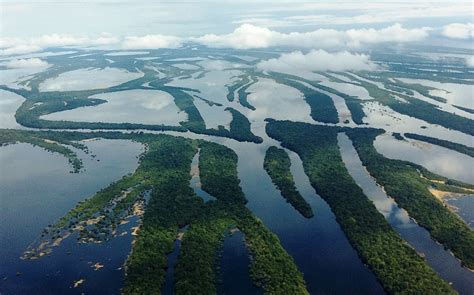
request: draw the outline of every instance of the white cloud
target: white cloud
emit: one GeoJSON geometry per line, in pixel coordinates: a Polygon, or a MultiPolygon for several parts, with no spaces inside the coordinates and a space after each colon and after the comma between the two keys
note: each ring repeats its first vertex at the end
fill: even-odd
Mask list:
{"type": "Polygon", "coordinates": [[[474,68],[474,56],[470,56],[472,57],[466,58],[466,65],[469,67],[474,68]]]}
{"type": "Polygon", "coordinates": [[[376,70],[377,66],[371,61],[369,56],[364,54],[354,54],[347,51],[342,51],[334,53],[330,53],[324,50],[313,50],[304,55],[301,51],[296,51],[291,53],[283,54],[278,58],[275,58],[264,61],[257,64],[257,68],[264,71],[286,72],[293,73],[299,71],[351,71],[372,70],[376,70]]]}
{"type": "Polygon", "coordinates": [[[13,55],[26,54],[40,51],[43,49],[39,46],[35,45],[30,45],[24,44],[26,45],[16,45],[0,50],[0,55],[13,55]]]}
{"type": "Polygon", "coordinates": [[[76,46],[96,46],[117,44],[119,42],[119,38],[107,34],[103,34],[97,37],[92,37],[76,36],[64,34],[51,34],[47,35],[43,35],[38,37],[26,39],[14,38],[0,38],[0,48],[2,48],[0,55],[11,55],[31,53],[41,51],[46,48],[51,47],[76,46]]]}
{"type": "Polygon", "coordinates": [[[348,34],[350,40],[348,45],[354,46],[358,46],[361,44],[370,44],[388,42],[409,42],[418,41],[428,37],[428,32],[431,28],[426,28],[404,29],[401,25],[397,23],[389,27],[378,30],[372,29],[352,29],[347,31],[347,36],[348,34]]]}
{"type": "Polygon", "coordinates": [[[474,23],[460,24],[462,23],[453,23],[443,27],[442,34],[444,36],[449,38],[458,39],[467,39],[474,38],[474,23]]]}
{"type": "Polygon", "coordinates": [[[429,28],[416,28],[408,29],[397,24],[381,29],[358,29],[344,30],[322,29],[306,32],[299,32],[281,33],[270,29],[266,27],[249,24],[242,24],[231,33],[222,35],[208,34],[198,37],[181,38],[176,36],[162,35],[128,36],[123,39],[105,34],[96,37],[78,36],[63,34],[51,34],[28,39],[10,38],[0,38],[0,55],[25,54],[40,51],[49,47],[77,46],[81,47],[88,46],[98,46],[111,45],[120,46],[124,49],[143,49],[176,48],[189,41],[196,42],[211,47],[245,49],[274,47],[279,46],[330,49],[342,49],[386,42],[409,42],[422,40],[428,36],[429,28]]]}
{"type": "Polygon", "coordinates": [[[234,30],[232,33],[223,35],[207,34],[201,37],[195,38],[191,38],[191,40],[207,45],[207,46],[220,48],[223,47],[228,47],[240,49],[257,48],[265,48],[273,45],[272,42],[280,33],[267,29],[269,28],[255,26],[250,24],[243,24],[234,30]]]}
{"type": "Polygon", "coordinates": [[[182,39],[177,37],[172,36],[160,35],[146,35],[144,36],[134,36],[126,37],[122,44],[122,48],[127,49],[146,49],[167,48],[175,48],[179,47],[182,43],[182,39]]]}
{"type": "Polygon", "coordinates": [[[345,31],[329,29],[320,29],[313,31],[301,33],[300,32],[282,33],[250,24],[244,24],[236,28],[232,33],[221,35],[210,34],[195,38],[191,38],[192,41],[198,42],[208,46],[220,48],[225,47],[240,49],[265,48],[275,46],[286,46],[316,48],[353,47],[357,47],[366,44],[371,44],[387,42],[409,42],[422,40],[428,36],[429,28],[404,29],[400,24],[395,24],[391,26],[380,30],[372,29],[354,29],[345,31]]]}
{"type": "Polygon", "coordinates": [[[26,59],[16,59],[8,61],[5,65],[8,68],[16,69],[23,68],[44,68],[50,66],[47,62],[42,60],[38,58],[30,58],[26,59]]]}

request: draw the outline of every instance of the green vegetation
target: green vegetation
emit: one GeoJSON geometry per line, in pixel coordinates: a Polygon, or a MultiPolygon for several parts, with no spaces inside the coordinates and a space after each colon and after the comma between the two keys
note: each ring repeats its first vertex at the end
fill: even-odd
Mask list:
{"type": "Polygon", "coordinates": [[[61,137],[66,141],[98,137],[136,140],[148,146],[145,152],[140,158],[140,164],[134,173],[126,176],[98,192],[90,198],[81,202],[55,224],[46,228],[37,243],[38,249],[29,248],[25,253],[25,258],[38,258],[51,252],[55,244],[68,237],[72,232],[79,232],[79,239],[83,242],[101,242],[114,236],[118,225],[133,215],[142,216],[138,233],[125,266],[126,275],[123,292],[127,294],[160,293],[168,265],[167,255],[173,251],[173,244],[180,228],[189,225],[183,239],[175,272],[175,290],[177,294],[211,294],[216,292],[217,263],[225,232],[237,226],[245,235],[246,243],[253,258],[250,267],[251,276],[255,284],[271,294],[307,294],[304,279],[291,258],[281,246],[277,237],[273,234],[245,207],[246,199],[240,187],[237,172],[237,155],[231,150],[221,145],[199,140],[192,140],[170,136],[138,133],[100,132],[85,133],[69,132],[39,131],[34,133],[42,136],[61,137]],[[189,186],[191,176],[189,172],[193,157],[200,148],[200,172],[202,188],[215,197],[215,201],[204,203],[189,186]],[[146,195],[150,196],[147,204],[146,195]],[[139,212],[144,209],[144,214],[139,212]]]}
{"type": "Polygon", "coordinates": [[[201,218],[194,222],[186,232],[181,247],[175,272],[176,274],[176,294],[216,294],[216,286],[217,276],[216,272],[218,253],[222,247],[225,234],[228,230],[234,224],[233,220],[225,216],[220,212],[226,212],[222,209],[212,205],[207,207],[201,218]]]}
{"type": "MultiPolygon", "coordinates": [[[[296,266],[293,260],[282,247],[277,237],[266,228],[244,205],[246,201],[239,184],[237,173],[237,157],[233,151],[221,145],[202,141],[200,145],[200,165],[202,188],[217,199],[216,206],[221,202],[226,209],[220,210],[221,214],[227,212],[226,216],[220,218],[225,221],[231,215],[236,226],[244,233],[247,246],[252,257],[250,272],[252,279],[257,286],[261,287],[269,294],[307,294],[303,276],[296,266]]],[[[197,247],[193,251],[199,251],[197,247]]],[[[223,233],[219,232],[221,238],[223,233]]]]}
{"type": "MultiPolygon", "coordinates": [[[[386,87],[389,85],[396,87],[399,87],[406,90],[413,90],[418,92],[424,96],[430,98],[439,102],[443,102],[446,103],[447,101],[446,99],[438,96],[431,95],[429,92],[431,90],[437,90],[436,88],[427,86],[417,83],[405,83],[401,81],[398,79],[393,79],[393,81],[386,79],[385,78],[384,83],[386,87]]],[[[409,95],[413,95],[413,93],[406,93],[409,95]]]]}
{"type": "Polygon", "coordinates": [[[463,111],[467,112],[471,114],[474,114],[474,109],[464,107],[455,105],[452,105],[455,107],[463,111]]]}
{"type": "Polygon", "coordinates": [[[152,192],[150,200],[146,207],[139,233],[126,264],[126,272],[124,294],[151,293],[159,294],[164,281],[164,277],[167,266],[166,255],[173,251],[173,243],[176,237],[178,229],[191,222],[200,212],[203,206],[202,199],[195,195],[193,191],[189,186],[190,176],[189,172],[193,156],[197,151],[197,146],[189,140],[171,137],[161,137],[160,139],[149,144],[149,150],[142,158],[139,170],[145,170],[149,175],[148,179],[152,184],[152,192]]]}
{"type": "Polygon", "coordinates": [[[461,144],[455,143],[445,140],[435,138],[416,134],[410,133],[405,133],[404,135],[405,137],[413,139],[430,143],[436,145],[440,146],[465,154],[469,156],[474,157],[474,148],[466,146],[461,144]]]}
{"type": "MultiPolygon", "coordinates": [[[[365,115],[361,104],[361,100],[354,96],[347,95],[332,88],[322,85],[317,82],[302,78],[298,76],[280,73],[270,72],[271,77],[277,80],[278,79],[294,80],[306,83],[316,88],[336,95],[344,99],[349,110],[350,110],[353,121],[357,124],[364,124],[363,119],[365,115]]],[[[329,111],[334,115],[335,106],[334,109],[329,111]]],[[[340,80],[341,83],[347,83],[347,82],[340,80]]],[[[320,74],[327,75],[325,73],[318,73],[320,74]]],[[[326,75],[331,78],[333,76],[326,75]]],[[[334,117],[331,119],[334,120],[334,117]]]]}
{"type": "MultiPolygon", "coordinates": [[[[286,75],[281,75],[272,73],[271,78],[275,80],[278,83],[286,85],[294,88],[300,91],[304,96],[305,100],[311,108],[311,117],[316,121],[327,123],[338,123],[338,114],[331,97],[306,86],[299,82],[292,79],[288,79],[286,75]]],[[[299,79],[302,82],[307,82],[299,79]]],[[[312,87],[314,85],[311,83],[312,87]]]]}
{"type": "Polygon", "coordinates": [[[314,215],[311,207],[296,189],[293,177],[290,170],[291,160],[285,150],[272,146],[268,148],[264,161],[264,167],[271,178],[273,183],[276,185],[281,192],[283,197],[302,215],[307,218],[310,218],[314,215]]]}
{"type": "Polygon", "coordinates": [[[255,107],[250,104],[247,99],[247,98],[250,93],[246,91],[249,87],[257,82],[257,79],[254,75],[252,78],[252,82],[248,83],[240,88],[239,88],[237,92],[239,100],[239,103],[243,106],[250,109],[251,110],[255,110],[255,107]]]}
{"type": "MultiPolygon", "coordinates": [[[[429,231],[432,237],[449,249],[469,268],[474,269],[474,232],[454,213],[447,208],[429,192],[428,187],[439,182],[450,184],[446,178],[431,173],[422,167],[405,161],[387,159],[378,153],[373,145],[374,138],[384,131],[372,129],[355,129],[347,132],[353,143],[363,164],[380,185],[384,187],[388,194],[395,199],[398,205],[406,210],[418,223],[429,231]]],[[[460,181],[454,183],[461,185],[460,181]]],[[[444,189],[450,189],[446,185],[444,189]]]]}
{"type": "Polygon", "coordinates": [[[234,109],[229,107],[229,108],[224,109],[232,114],[232,120],[230,124],[230,132],[233,138],[239,141],[245,141],[257,143],[261,143],[264,141],[261,137],[254,135],[251,131],[251,124],[245,115],[242,114],[238,111],[234,109]]]}
{"type": "Polygon", "coordinates": [[[31,144],[31,145],[40,147],[47,151],[60,154],[67,158],[73,169],[71,173],[78,173],[83,167],[82,161],[78,157],[76,153],[66,146],[71,146],[82,150],[87,153],[88,151],[86,146],[79,143],[63,139],[60,135],[52,136],[44,136],[44,134],[40,134],[35,132],[22,130],[4,129],[0,129],[0,146],[18,143],[19,142],[31,144]]]}
{"type": "Polygon", "coordinates": [[[281,141],[283,146],[296,152],[301,157],[305,171],[309,178],[312,185],[321,197],[325,199],[336,216],[338,222],[363,261],[368,264],[387,291],[392,294],[398,293],[421,294],[448,294],[455,293],[453,289],[434,272],[427,264],[391,227],[350,176],[342,161],[337,143],[337,134],[342,128],[306,124],[272,120],[267,125],[267,132],[271,137],[281,141]]]}
{"type": "Polygon", "coordinates": [[[248,75],[241,75],[237,81],[232,84],[226,86],[228,90],[227,98],[230,102],[234,101],[235,97],[234,96],[236,90],[240,88],[249,83],[250,83],[250,80],[248,75]]]}
{"type": "Polygon", "coordinates": [[[368,91],[370,96],[380,103],[391,108],[395,111],[412,117],[420,119],[432,124],[437,124],[450,129],[454,129],[470,135],[474,135],[474,121],[464,117],[458,116],[452,113],[446,112],[427,102],[402,94],[396,94],[407,102],[401,101],[395,98],[392,92],[379,88],[375,84],[358,79],[351,75],[343,73],[339,73],[357,82],[368,91]]]}
{"type": "Polygon", "coordinates": [[[394,132],[393,131],[392,135],[395,139],[400,140],[404,140],[404,138],[400,133],[394,132]]]}
{"type": "Polygon", "coordinates": [[[217,199],[227,203],[234,203],[245,204],[247,201],[239,185],[240,181],[237,174],[237,155],[227,147],[213,143],[202,141],[198,144],[201,148],[199,156],[199,167],[202,189],[217,199]]]}

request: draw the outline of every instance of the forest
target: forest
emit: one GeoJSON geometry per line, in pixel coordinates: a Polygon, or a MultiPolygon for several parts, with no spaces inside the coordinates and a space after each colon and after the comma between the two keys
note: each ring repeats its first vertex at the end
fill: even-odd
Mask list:
{"type": "Polygon", "coordinates": [[[264,169],[266,170],[273,182],[281,192],[282,196],[302,215],[307,218],[313,217],[314,215],[311,207],[296,189],[294,180],[290,170],[291,161],[288,155],[284,149],[282,149],[272,146],[267,149],[264,161],[264,169]]]}
{"type": "Polygon", "coordinates": [[[78,232],[78,238],[83,242],[101,242],[111,238],[118,225],[134,214],[132,208],[138,204],[143,204],[144,212],[129,256],[125,264],[125,279],[123,292],[127,294],[160,293],[168,267],[167,255],[172,252],[179,229],[188,226],[184,235],[175,270],[175,280],[174,285],[176,294],[215,294],[218,274],[217,262],[225,235],[231,228],[237,228],[243,232],[251,256],[250,275],[255,285],[262,288],[267,294],[307,294],[305,281],[290,255],[284,250],[276,236],[244,206],[247,201],[240,187],[237,171],[237,155],[230,149],[221,145],[200,140],[193,140],[166,135],[157,135],[140,133],[96,132],[89,133],[41,131],[37,135],[61,138],[66,142],[89,138],[130,139],[146,145],[146,150],[140,157],[140,165],[133,174],[127,175],[83,201],[55,223],[45,228],[35,248],[29,248],[25,253],[25,258],[39,258],[52,252],[56,241],[70,237],[71,233],[78,232]],[[199,149],[200,153],[199,163],[203,190],[214,196],[216,200],[205,203],[194,192],[190,186],[192,158],[199,149]],[[149,193],[149,201],[144,199],[149,193]]]}
{"type": "Polygon", "coordinates": [[[342,161],[337,142],[337,134],[344,129],[336,127],[321,126],[285,121],[277,121],[271,120],[267,125],[267,133],[273,138],[281,142],[283,146],[297,153],[302,159],[304,169],[317,193],[329,204],[344,232],[364,263],[368,265],[388,293],[393,294],[403,293],[420,294],[448,294],[455,293],[448,283],[441,279],[436,273],[392,228],[350,176],[342,161]]]}
{"type": "MultiPolygon", "coordinates": [[[[380,185],[384,187],[388,195],[394,198],[398,205],[406,210],[419,224],[427,229],[433,238],[448,248],[470,269],[474,269],[474,232],[454,213],[449,210],[442,202],[438,200],[429,192],[428,187],[435,185],[441,189],[451,191],[449,184],[454,183],[446,178],[434,174],[420,166],[406,161],[387,159],[377,152],[373,145],[374,138],[383,132],[383,130],[367,129],[353,129],[345,131],[352,141],[363,164],[380,185]],[[439,186],[439,181],[447,185],[439,186]]],[[[469,188],[469,185],[465,185],[460,182],[453,182],[458,186],[469,188]]]]}

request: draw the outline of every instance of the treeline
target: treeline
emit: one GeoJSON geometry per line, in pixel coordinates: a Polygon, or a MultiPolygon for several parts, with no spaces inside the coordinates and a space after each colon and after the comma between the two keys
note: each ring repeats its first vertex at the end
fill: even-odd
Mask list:
{"type": "Polygon", "coordinates": [[[256,110],[254,106],[249,103],[247,98],[250,93],[248,92],[247,91],[248,88],[257,82],[257,78],[254,76],[252,76],[252,81],[250,82],[238,89],[237,93],[238,95],[239,103],[243,106],[251,110],[256,110]]]}
{"type": "Polygon", "coordinates": [[[337,142],[337,133],[345,129],[335,127],[321,126],[285,121],[272,121],[267,124],[267,133],[273,138],[282,142],[283,146],[296,152],[302,158],[304,169],[317,193],[328,203],[349,240],[363,261],[367,263],[388,293],[435,294],[451,294],[455,292],[448,283],[442,280],[428,265],[392,228],[350,176],[342,161],[337,142]]]}
{"type": "Polygon", "coordinates": [[[291,160],[285,150],[272,146],[267,149],[264,161],[264,167],[274,183],[281,192],[282,196],[302,215],[307,218],[310,218],[314,215],[311,207],[296,189],[294,180],[290,170],[291,160]]]}
{"type": "Polygon", "coordinates": [[[78,173],[83,167],[82,161],[73,150],[72,150],[66,146],[71,146],[82,150],[87,153],[89,149],[84,145],[79,143],[64,139],[59,136],[43,136],[46,134],[43,134],[31,131],[8,129],[0,129],[0,146],[18,143],[19,142],[31,144],[31,145],[40,147],[47,151],[60,154],[67,158],[73,169],[71,172],[78,173]]]}
{"type": "MultiPolygon", "coordinates": [[[[227,225],[232,223],[226,219],[231,217],[235,225],[244,233],[246,244],[252,256],[250,270],[250,274],[253,281],[258,287],[262,287],[267,294],[307,294],[305,283],[302,273],[298,270],[293,260],[283,248],[277,237],[266,228],[244,205],[246,200],[239,184],[237,169],[237,156],[231,149],[214,143],[200,141],[200,156],[199,163],[200,167],[202,188],[210,194],[217,198],[217,202],[211,202],[211,206],[220,207],[221,220],[227,220],[227,225]]],[[[199,247],[193,250],[199,252],[199,247]]]]}
{"type": "Polygon", "coordinates": [[[405,137],[429,143],[440,146],[465,154],[469,156],[474,157],[474,148],[470,147],[460,144],[449,141],[431,137],[416,134],[410,133],[404,133],[405,137]]]}
{"type": "MultiPolygon", "coordinates": [[[[185,88],[166,86],[159,81],[154,81],[154,85],[155,89],[167,92],[174,97],[174,101],[178,108],[187,114],[188,120],[179,123],[182,126],[172,126],[160,124],[120,123],[62,121],[56,121],[41,119],[40,117],[51,113],[74,109],[79,107],[94,106],[107,102],[105,100],[93,98],[89,96],[106,91],[111,92],[125,90],[136,86],[134,80],[128,82],[133,84],[130,86],[124,86],[126,83],[108,89],[76,91],[54,92],[34,92],[22,89],[18,90],[10,89],[3,86],[0,89],[5,89],[14,92],[27,98],[27,99],[16,112],[15,117],[18,123],[26,127],[42,129],[70,129],[74,130],[81,129],[126,130],[136,130],[171,131],[184,132],[188,130],[195,133],[215,136],[232,138],[238,141],[245,141],[259,143],[263,141],[260,137],[254,135],[250,130],[250,123],[244,115],[231,108],[227,110],[231,112],[233,118],[230,127],[230,131],[221,126],[217,129],[207,129],[204,120],[199,111],[194,104],[194,98],[185,91],[192,91],[194,90],[185,88]]],[[[142,87],[139,87],[131,89],[141,89],[142,87]]]]}
{"type": "Polygon", "coordinates": [[[91,242],[119,224],[129,214],[130,208],[149,191],[150,197],[143,215],[140,228],[133,244],[132,251],[125,264],[125,278],[123,294],[160,294],[168,266],[167,255],[173,251],[173,243],[177,237],[178,229],[189,225],[182,242],[174,277],[175,293],[180,294],[212,294],[216,292],[219,252],[225,232],[234,227],[238,228],[245,234],[246,243],[253,258],[250,267],[252,280],[270,294],[307,294],[303,276],[292,259],[281,246],[277,237],[273,234],[245,207],[246,199],[240,187],[237,171],[237,156],[232,150],[220,145],[199,140],[192,140],[166,135],[157,135],[140,133],[98,132],[86,133],[44,131],[35,133],[53,136],[61,136],[65,140],[76,140],[95,137],[128,139],[140,142],[147,146],[146,151],[140,157],[140,165],[134,173],[126,176],[98,192],[92,197],[81,202],[54,225],[47,229],[51,244],[58,237],[66,238],[69,233],[80,230],[80,238],[85,242],[91,242]],[[192,159],[200,148],[200,168],[202,188],[214,196],[217,200],[204,203],[189,186],[191,177],[190,172],[192,159]]]}
{"type": "Polygon", "coordinates": [[[380,88],[375,84],[356,78],[350,74],[340,73],[348,78],[358,82],[363,87],[368,91],[370,96],[380,103],[390,108],[399,113],[423,120],[429,123],[440,125],[449,129],[453,129],[470,135],[474,135],[474,120],[459,116],[453,113],[446,112],[427,102],[402,94],[398,94],[398,96],[407,102],[400,101],[394,97],[394,94],[389,91],[380,88]]]}
{"type": "Polygon", "coordinates": [[[240,181],[237,174],[237,163],[238,159],[236,154],[228,148],[222,145],[205,141],[200,141],[199,144],[200,149],[199,160],[199,167],[202,189],[217,199],[227,203],[233,203],[246,204],[247,200],[244,195],[240,187],[240,181]]]}
{"type": "Polygon", "coordinates": [[[339,123],[338,114],[332,99],[327,95],[310,88],[297,81],[298,80],[289,79],[283,75],[274,73],[272,73],[270,77],[278,83],[286,85],[294,88],[300,91],[304,96],[305,100],[310,107],[311,111],[311,117],[316,121],[327,123],[339,123]]]}
{"type": "Polygon", "coordinates": [[[245,141],[257,143],[261,143],[264,141],[261,137],[254,135],[251,131],[251,124],[247,117],[238,111],[233,108],[228,107],[228,108],[224,109],[232,114],[232,120],[230,123],[230,132],[233,138],[239,141],[245,141]]]}
{"type": "MultiPolygon", "coordinates": [[[[329,87],[322,85],[318,82],[313,81],[294,75],[272,72],[271,71],[270,76],[275,79],[282,79],[286,80],[291,81],[291,80],[304,82],[316,88],[336,95],[344,99],[349,110],[351,114],[353,121],[357,124],[363,124],[363,118],[366,117],[361,104],[361,100],[354,97],[341,92],[329,87]]],[[[334,111],[336,111],[337,116],[337,111],[334,106],[334,110],[333,110],[328,111],[332,114],[331,121],[326,123],[334,123],[334,111]]],[[[327,75],[324,73],[318,73],[320,74],[327,75]]],[[[326,75],[331,78],[333,76],[326,75]]],[[[346,82],[341,80],[341,82],[348,83],[346,82]]],[[[329,101],[325,102],[329,104],[329,101]]],[[[317,107],[317,105],[314,106],[317,107]]]]}
{"type": "MultiPolygon", "coordinates": [[[[351,139],[358,154],[363,164],[379,184],[383,186],[389,195],[394,198],[399,206],[407,210],[408,214],[429,231],[432,237],[449,249],[470,269],[474,269],[474,232],[454,213],[447,208],[429,192],[428,187],[433,183],[430,179],[436,178],[448,184],[452,183],[446,178],[434,175],[422,167],[409,162],[385,158],[377,152],[373,145],[374,138],[384,131],[372,129],[351,129],[346,132],[351,139]]],[[[459,181],[454,183],[462,185],[459,181]]],[[[448,185],[443,189],[449,189],[448,185]]]]}
{"type": "Polygon", "coordinates": [[[239,79],[232,84],[226,85],[228,91],[227,98],[230,102],[234,101],[235,97],[235,91],[240,88],[249,83],[250,83],[250,80],[248,75],[242,75],[238,76],[238,78],[239,79]]]}

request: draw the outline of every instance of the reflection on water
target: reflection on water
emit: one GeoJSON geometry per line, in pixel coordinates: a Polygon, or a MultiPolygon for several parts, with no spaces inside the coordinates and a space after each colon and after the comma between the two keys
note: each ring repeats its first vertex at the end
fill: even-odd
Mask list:
{"type": "Polygon", "coordinates": [[[448,197],[444,198],[444,201],[451,205],[460,217],[472,228],[474,228],[474,195],[466,195],[468,196],[456,197],[448,197]]]}
{"type": "Polygon", "coordinates": [[[194,156],[192,160],[191,169],[191,173],[190,171],[191,176],[190,185],[193,189],[196,194],[203,199],[204,203],[205,202],[213,200],[216,200],[216,198],[212,196],[205,191],[201,189],[201,185],[199,165],[199,161],[200,151],[198,151],[194,156]]]}
{"type": "Polygon", "coordinates": [[[438,90],[431,90],[428,92],[432,95],[439,96],[444,98],[451,104],[474,109],[474,85],[465,84],[443,83],[438,82],[429,80],[417,79],[400,78],[401,81],[408,83],[415,83],[436,88],[438,90]]]}
{"type": "Polygon", "coordinates": [[[15,117],[15,112],[21,105],[25,100],[25,98],[21,96],[11,92],[3,90],[0,90],[0,128],[14,128],[18,129],[23,127],[17,123],[15,117]]]}
{"type": "MultiPolygon", "coordinates": [[[[334,89],[340,92],[347,94],[347,95],[356,96],[358,99],[363,100],[373,99],[369,94],[367,90],[361,86],[354,85],[352,84],[340,83],[328,81],[324,81],[320,83],[320,84],[334,89]]],[[[344,76],[339,75],[338,78],[342,77],[346,79],[348,79],[344,76]]],[[[335,75],[337,74],[332,74],[335,75]]]]}
{"type": "Polygon", "coordinates": [[[22,85],[22,83],[30,78],[34,74],[39,73],[47,69],[50,65],[47,64],[46,66],[27,68],[19,68],[0,70],[0,84],[7,86],[14,89],[31,89],[26,85],[22,85]]]}
{"type": "Polygon", "coordinates": [[[199,96],[212,101],[226,105],[228,101],[226,97],[228,92],[226,85],[228,84],[232,84],[232,81],[237,78],[234,77],[242,74],[242,72],[235,70],[230,70],[226,71],[220,70],[212,70],[206,73],[202,78],[192,79],[175,79],[166,85],[178,87],[184,87],[194,89],[198,89],[200,92],[199,96]]]}
{"type": "Polygon", "coordinates": [[[377,102],[367,102],[363,104],[363,110],[366,115],[363,119],[363,122],[368,124],[371,127],[384,129],[389,132],[408,133],[414,133],[455,142],[463,144],[467,146],[474,146],[473,137],[464,133],[455,130],[451,130],[441,126],[428,123],[422,120],[398,113],[388,107],[382,105],[377,102]]]}
{"type": "Polygon", "coordinates": [[[346,167],[352,177],[363,190],[366,196],[372,201],[379,212],[381,212],[390,224],[418,253],[422,253],[428,262],[433,268],[443,278],[448,282],[452,282],[455,289],[462,294],[470,294],[474,288],[474,273],[462,267],[459,261],[448,251],[444,250],[443,246],[432,240],[429,234],[426,230],[419,226],[410,218],[405,210],[399,208],[393,199],[388,197],[380,186],[379,187],[363,166],[349,138],[341,132],[338,136],[338,141],[342,157],[346,167]]]}
{"type": "Polygon", "coordinates": [[[91,107],[82,107],[49,114],[41,117],[42,119],[53,120],[61,120],[87,122],[128,123],[155,124],[161,124],[179,126],[179,122],[188,120],[186,114],[180,110],[174,103],[174,99],[169,93],[159,90],[127,90],[116,92],[106,93],[93,96],[93,98],[97,98],[107,100],[107,102],[91,107]]]}
{"type": "Polygon", "coordinates": [[[39,87],[39,91],[71,91],[76,90],[101,89],[111,87],[143,76],[143,73],[130,72],[122,69],[107,67],[103,69],[93,68],[85,68],[62,73],[57,77],[48,79],[41,83],[39,87]]]}
{"type": "Polygon", "coordinates": [[[311,109],[304,99],[303,94],[296,89],[289,86],[278,83],[273,80],[261,78],[258,82],[250,86],[246,91],[251,93],[247,98],[250,104],[254,106],[257,110],[249,112],[248,116],[250,120],[258,118],[259,119],[272,118],[278,120],[290,120],[304,122],[314,122],[310,115],[311,109]]]}
{"type": "Polygon", "coordinates": [[[194,103],[196,107],[200,113],[205,123],[206,128],[210,129],[212,128],[217,129],[219,125],[224,126],[228,131],[229,129],[230,123],[232,119],[232,116],[230,112],[224,110],[225,107],[214,105],[211,106],[207,103],[200,99],[195,97],[194,99],[194,103]]]}
{"type": "Polygon", "coordinates": [[[199,67],[195,65],[191,64],[184,63],[181,63],[177,64],[173,64],[173,66],[183,70],[195,70],[199,69],[199,67]]]}
{"type": "Polygon", "coordinates": [[[312,294],[382,294],[383,290],[370,270],[362,263],[342,231],[327,203],[316,194],[303,170],[302,162],[296,154],[288,151],[291,161],[291,171],[294,176],[296,187],[315,212],[315,216],[310,219],[306,219],[287,203],[273,183],[263,167],[265,153],[270,145],[280,145],[276,141],[271,139],[265,134],[265,122],[254,123],[252,131],[264,139],[264,143],[258,145],[246,142],[238,142],[231,139],[190,133],[166,132],[173,135],[206,140],[222,144],[234,150],[238,156],[238,173],[242,188],[248,201],[247,206],[273,232],[277,235],[284,248],[294,259],[297,266],[304,274],[308,289],[312,294]]]}
{"type": "MultiPolygon", "coordinates": [[[[10,145],[0,148],[0,161],[2,165],[0,172],[0,235],[3,241],[0,250],[1,261],[0,266],[1,290],[7,294],[25,294],[33,291],[37,294],[51,292],[58,293],[71,292],[72,282],[82,278],[86,280],[79,290],[85,292],[91,292],[95,289],[115,294],[121,287],[123,272],[120,268],[130,250],[131,235],[120,236],[102,245],[78,244],[74,236],[64,241],[50,256],[35,260],[21,260],[20,257],[29,244],[38,237],[44,227],[55,222],[80,201],[135,169],[138,164],[137,155],[141,153],[143,147],[138,143],[121,140],[98,140],[85,143],[95,158],[77,151],[84,163],[85,171],[79,174],[67,173],[70,169],[67,159],[57,154],[53,154],[27,144],[10,145]],[[97,262],[105,266],[95,271],[93,265],[97,262]]],[[[129,233],[134,220],[118,229],[129,233]]]]}
{"type": "Polygon", "coordinates": [[[382,134],[375,139],[374,146],[379,153],[390,159],[396,159],[409,161],[422,166],[433,172],[446,177],[469,183],[474,184],[474,158],[443,147],[411,139],[399,140],[388,134],[382,134]]]}
{"type": "Polygon", "coordinates": [[[249,294],[262,294],[262,290],[253,285],[249,275],[249,266],[250,260],[248,251],[245,246],[244,240],[244,236],[240,231],[231,232],[226,238],[225,237],[220,265],[221,278],[222,282],[218,286],[218,294],[234,295],[249,294]]]}

